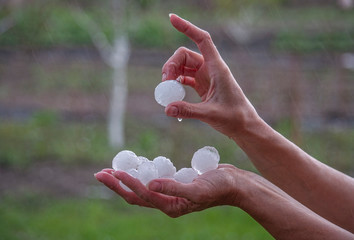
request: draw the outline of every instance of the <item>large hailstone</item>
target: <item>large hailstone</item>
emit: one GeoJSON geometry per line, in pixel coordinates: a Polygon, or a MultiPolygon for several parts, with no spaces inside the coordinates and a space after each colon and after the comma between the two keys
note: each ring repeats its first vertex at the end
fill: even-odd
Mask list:
{"type": "Polygon", "coordinates": [[[194,179],[198,177],[198,173],[192,168],[183,168],[176,172],[176,175],[175,173],[174,178],[177,182],[186,183],[186,184],[189,183],[193,182],[194,179]]]}
{"type": "Polygon", "coordinates": [[[165,107],[171,103],[174,102],[183,100],[185,96],[185,90],[182,84],[179,82],[175,80],[166,80],[157,85],[155,89],[154,96],[155,94],[155,100],[161,105],[165,107]]]}
{"type": "Polygon", "coordinates": [[[149,160],[149,159],[143,156],[138,156],[139,160],[140,160],[140,164],[145,163],[143,162],[148,162],[149,160]]]}
{"type": "Polygon", "coordinates": [[[124,150],[120,152],[114,157],[114,158],[112,162],[112,168],[117,171],[117,170],[126,171],[130,169],[136,169],[141,162],[141,161],[136,155],[134,152],[128,150],[124,150]]]}
{"type": "Polygon", "coordinates": [[[138,177],[137,177],[141,182],[142,184],[147,185],[151,180],[159,178],[158,177],[158,170],[155,165],[152,161],[147,161],[149,162],[145,162],[139,165],[137,169],[138,173],[138,177]]]}
{"type": "Polygon", "coordinates": [[[205,146],[194,153],[193,157],[191,162],[192,168],[198,172],[198,174],[202,174],[208,171],[212,170],[217,169],[220,158],[218,151],[213,147],[207,146],[205,146]]]}
{"type": "Polygon", "coordinates": [[[161,156],[154,158],[153,162],[155,165],[158,171],[158,177],[161,178],[173,178],[174,174],[176,173],[176,169],[173,164],[168,158],[161,156]]]}

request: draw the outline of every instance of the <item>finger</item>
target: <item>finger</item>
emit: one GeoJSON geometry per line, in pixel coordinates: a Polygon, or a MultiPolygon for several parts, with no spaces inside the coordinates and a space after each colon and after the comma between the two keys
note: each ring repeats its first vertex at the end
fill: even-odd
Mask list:
{"type": "Polygon", "coordinates": [[[179,197],[184,198],[191,200],[195,195],[197,191],[196,187],[193,183],[189,184],[185,184],[168,179],[156,179],[158,180],[153,180],[149,183],[148,188],[152,191],[162,193],[167,195],[179,197]]]}
{"type": "MultiPolygon", "coordinates": [[[[128,174],[124,172],[118,171],[114,173],[114,176],[121,180],[121,181],[133,191],[135,192],[137,196],[138,196],[146,202],[150,203],[155,207],[161,210],[166,213],[171,211],[171,202],[175,203],[176,199],[171,197],[171,196],[164,195],[150,190],[146,188],[146,186],[142,184],[139,180],[132,177],[128,174]]],[[[180,201],[182,200],[177,200],[180,201]]]]}
{"type": "Polygon", "coordinates": [[[106,172],[101,171],[95,175],[96,179],[101,182],[106,186],[116,193],[122,197],[130,204],[142,206],[147,207],[153,207],[148,203],[144,201],[140,198],[134,193],[125,191],[119,184],[119,180],[112,175],[106,172]]]}
{"type": "Polygon", "coordinates": [[[177,101],[179,102],[174,102],[170,104],[165,108],[165,112],[167,116],[173,117],[184,118],[191,118],[196,119],[203,120],[207,117],[207,113],[205,108],[203,107],[203,103],[190,103],[182,101],[177,101]]]}
{"type": "Polygon", "coordinates": [[[202,56],[198,53],[192,51],[184,47],[180,47],[182,48],[177,49],[175,53],[169,58],[162,68],[162,74],[164,77],[163,81],[164,80],[171,79],[175,79],[180,75],[194,76],[195,72],[200,68],[204,61],[202,56]]]}
{"type": "Polygon", "coordinates": [[[220,56],[208,32],[199,28],[188,21],[185,20],[174,14],[170,14],[170,20],[173,26],[179,31],[183,33],[196,43],[205,60],[206,61],[215,60],[215,58],[219,58],[220,56]]]}
{"type": "Polygon", "coordinates": [[[105,172],[109,174],[112,174],[114,171],[114,169],[110,168],[104,168],[106,169],[102,169],[101,172],[105,172]]]}
{"type": "Polygon", "coordinates": [[[195,88],[196,84],[196,81],[194,77],[184,76],[180,76],[180,83],[182,83],[184,85],[191,86],[189,87],[195,88]]]}
{"type": "Polygon", "coordinates": [[[237,168],[233,165],[229,164],[219,164],[218,167],[218,169],[223,168],[237,168]]]}
{"type": "MultiPolygon", "coordinates": [[[[123,172],[115,172],[114,175],[118,178],[138,195],[142,199],[146,202],[151,203],[151,205],[160,210],[166,214],[171,217],[178,217],[182,215],[186,214],[200,208],[200,205],[193,202],[185,198],[166,195],[158,192],[151,191],[142,184],[139,184],[132,179],[132,177],[127,174],[123,172]]],[[[136,181],[141,182],[137,178],[136,181]]]]}

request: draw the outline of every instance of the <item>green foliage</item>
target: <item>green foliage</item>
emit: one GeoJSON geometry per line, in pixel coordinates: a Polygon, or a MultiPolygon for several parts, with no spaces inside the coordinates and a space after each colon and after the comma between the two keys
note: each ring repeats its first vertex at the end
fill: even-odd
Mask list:
{"type": "MultiPolygon", "coordinates": [[[[78,25],[77,21],[73,15],[78,14],[70,5],[52,4],[44,4],[37,3],[37,4],[26,6],[14,13],[15,19],[15,25],[6,32],[0,35],[0,45],[5,46],[24,46],[28,47],[64,45],[66,46],[79,45],[92,45],[92,40],[87,31],[78,25]]],[[[146,14],[142,12],[135,8],[127,10],[134,17],[133,26],[127,25],[126,20],[123,16],[119,20],[120,29],[116,29],[112,20],[110,9],[92,8],[88,8],[84,9],[85,13],[98,24],[100,28],[106,35],[109,40],[113,40],[115,32],[127,31],[132,40],[133,45],[144,47],[168,47],[174,44],[183,42],[186,38],[172,29],[167,18],[167,14],[163,16],[155,10],[149,10],[146,14]]],[[[150,4],[151,1],[139,1],[138,7],[144,9],[146,4],[150,4]]],[[[0,15],[6,16],[5,12],[0,11],[0,15]]]]}
{"type": "Polygon", "coordinates": [[[26,6],[21,9],[17,10],[18,11],[15,15],[15,25],[5,33],[0,36],[0,44],[4,46],[48,46],[60,44],[63,45],[70,45],[87,44],[91,43],[91,39],[86,31],[80,28],[72,17],[70,9],[58,6],[54,7],[47,5],[34,4],[30,6],[26,6]]]}
{"type": "Polygon", "coordinates": [[[136,26],[131,28],[129,32],[130,39],[135,46],[142,47],[154,47],[152,48],[160,47],[164,48],[169,47],[173,47],[177,45],[181,44],[187,40],[185,36],[177,32],[170,24],[166,16],[160,16],[162,15],[152,13],[146,16],[143,20],[138,22],[136,26]]]}
{"type": "Polygon", "coordinates": [[[58,44],[63,45],[76,45],[91,44],[91,39],[89,35],[86,30],[81,28],[74,19],[72,15],[72,10],[62,7],[58,7],[54,8],[48,9],[50,12],[50,16],[43,20],[45,23],[45,27],[42,32],[43,44],[48,45],[58,44]]]}

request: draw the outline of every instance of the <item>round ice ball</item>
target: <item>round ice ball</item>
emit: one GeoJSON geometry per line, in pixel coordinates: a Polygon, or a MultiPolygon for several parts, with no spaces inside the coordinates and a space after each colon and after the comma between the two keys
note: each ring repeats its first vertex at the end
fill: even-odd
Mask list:
{"type": "Polygon", "coordinates": [[[176,172],[176,169],[173,164],[168,158],[161,156],[157,157],[153,160],[153,161],[158,171],[158,177],[161,178],[172,178],[176,172]]]}
{"type": "MultiPolygon", "coordinates": [[[[127,173],[133,177],[136,178],[138,177],[138,171],[135,169],[130,169],[125,172],[127,173]]],[[[121,186],[124,190],[128,192],[132,192],[132,190],[123,183],[121,181],[119,182],[121,186]]]]}
{"type": "Polygon", "coordinates": [[[137,172],[138,170],[138,179],[145,185],[147,185],[151,180],[159,178],[158,177],[158,171],[155,165],[152,161],[148,161],[148,162],[141,163],[138,167],[137,172]]]}
{"type": "Polygon", "coordinates": [[[140,164],[146,162],[150,161],[149,160],[149,159],[143,156],[138,156],[139,160],[140,160],[140,164]]]}
{"type": "Polygon", "coordinates": [[[128,171],[126,170],[137,168],[141,161],[136,155],[134,152],[128,150],[124,150],[120,152],[114,157],[114,158],[112,162],[112,168],[117,171],[117,170],[128,171]]]}
{"type": "Polygon", "coordinates": [[[207,146],[205,146],[194,153],[191,163],[193,169],[197,171],[200,175],[204,173],[211,170],[217,169],[220,158],[218,151],[213,147],[207,146]]]}
{"type": "Polygon", "coordinates": [[[182,84],[179,82],[175,80],[166,80],[157,85],[155,89],[154,96],[155,94],[155,100],[161,105],[165,107],[169,104],[176,101],[182,101],[185,96],[185,90],[182,84]]]}
{"type": "Polygon", "coordinates": [[[177,182],[186,183],[186,184],[189,183],[193,182],[194,179],[198,177],[198,173],[192,168],[183,168],[181,169],[175,173],[174,178],[177,182]]]}

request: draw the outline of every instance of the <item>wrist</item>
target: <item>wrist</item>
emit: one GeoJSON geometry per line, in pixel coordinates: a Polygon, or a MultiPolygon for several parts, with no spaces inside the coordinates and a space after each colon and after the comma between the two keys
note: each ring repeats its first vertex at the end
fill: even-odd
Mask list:
{"type": "Polygon", "coordinates": [[[267,127],[268,126],[260,116],[255,112],[253,113],[246,114],[246,116],[242,118],[242,121],[240,121],[236,124],[233,125],[238,125],[233,130],[229,136],[232,140],[234,140],[237,144],[244,139],[246,139],[253,136],[262,134],[267,127]]]}
{"type": "Polygon", "coordinates": [[[233,179],[234,181],[232,185],[233,187],[233,197],[231,202],[230,205],[233,206],[237,207],[242,208],[249,199],[251,193],[253,189],[255,184],[254,183],[259,176],[254,173],[236,168],[233,179]]]}

